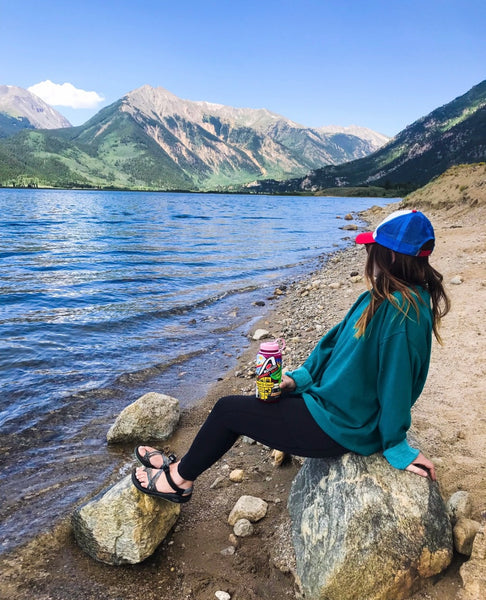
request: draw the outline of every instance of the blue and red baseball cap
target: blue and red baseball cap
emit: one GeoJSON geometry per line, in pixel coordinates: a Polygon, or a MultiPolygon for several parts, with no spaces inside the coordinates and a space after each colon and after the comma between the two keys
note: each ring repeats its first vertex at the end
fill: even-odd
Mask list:
{"type": "Polygon", "coordinates": [[[381,222],[377,227],[374,232],[367,232],[359,234],[356,238],[356,243],[363,244],[368,244],[377,243],[396,252],[412,256],[427,256],[432,253],[435,236],[433,226],[427,217],[422,213],[416,210],[399,210],[392,213],[381,222]],[[432,242],[427,250],[422,248],[428,242],[432,242]]]}

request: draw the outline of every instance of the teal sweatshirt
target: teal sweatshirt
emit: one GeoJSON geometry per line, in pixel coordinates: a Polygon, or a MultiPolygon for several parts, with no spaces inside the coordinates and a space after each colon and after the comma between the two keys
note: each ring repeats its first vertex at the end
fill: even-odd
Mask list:
{"type": "MultiPolygon", "coordinates": [[[[419,287],[418,315],[412,305],[406,318],[389,300],[382,303],[368,325],[364,336],[356,338],[355,324],[370,300],[370,292],[362,293],[342,322],[329,331],[320,341],[301,368],[287,373],[296,383],[296,393],[302,395],[310,412],[316,421],[329,436],[349,450],[366,456],[381,450],[390,464],[399,469],[405,469],[417,456],[420,451],[409,446],[406,435],[411,423],[411,408],[419,396],[425,384],[430,360],[433,321],[429,292],[419,287]]],[[[400,293],[394,293],[400,306],[404,301],[400,293]]]]}

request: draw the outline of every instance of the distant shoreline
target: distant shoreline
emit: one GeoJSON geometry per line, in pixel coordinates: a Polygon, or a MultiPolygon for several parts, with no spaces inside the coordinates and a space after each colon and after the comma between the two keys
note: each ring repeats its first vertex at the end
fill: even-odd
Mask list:
{"type": "Polygon", "coordinates": [[[140,189],[117,187],[84,187],[80,186],[66,187],[35,186],[31,185],[23,186],[10,186],[0,185],[0,189],[11,190],[44,190],[67,191],[120,192],[149,193],[199,194],[202,195],[243,195],[266,196],[298,196],[357,198],[386,198],[392,200],[400,200],[403,196],[397,193],[396,189],[389,189],[377,187],[328,188],[314,192],[298,192],[278,193],[260,192],[248,190],[207,190],[203,191],[199,190],[165,189],[140,189]]]}

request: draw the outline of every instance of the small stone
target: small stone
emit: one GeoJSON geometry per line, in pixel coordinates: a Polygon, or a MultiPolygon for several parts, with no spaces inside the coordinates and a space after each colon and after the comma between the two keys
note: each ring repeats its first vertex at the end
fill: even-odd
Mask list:
{"type": "Polygon", "coordinates": [[[281,466],[285,459],[286,454],[284,452],[274,449],[271,453],[271,457],[273,461],[274,466],[281,466]]]}
{"type": "Polygon", "coordinates": [[[270,334],[268,330],[262,329],[257,329],[254,333],[252,339],[256,341],[267,338],[270,334]]]}
{"type": "Polygon", "coordinates": [[[232,532],[229,536],[228,540],[230,543],[232,545],[236,547],[238,546],[238,540],[235,534],[233,533],[232,532]]]}
{"type": "Polygon", "coordinates": [[[233,531],[236,536],[241,537],[246,537],[252,534],[254,530],[253,526],[249,520],[244,518],[238,520],[233,527],[233,531]]]}
{"type": "Polygon", "coordinates": [[[471,555],[475,537],[481,525],[476,521],[467,518],[461,517],[457,522],[453,530],[454,545],[456,550],[461,554],[469,556],[471,555]]]}
{"type": "Polygon", "coordinates": [[[243,481],[244,479],[245,474],[243,470],[241,469],[235,469],[230,473],[229,478],[232,482],[239,483],[243,481]]]}
{"type": "Polygon", "coordinates": [[[344,216],[344,220],[353,220],[353,218],[352,214],[349,213],[344,216]]]}
{"type": "Polygon", "coordinates": [[[452,495],[446,504],[446,509],[452,524],[454,525],[460,518],[470,518],[472,511],[472,504],[469,493],[460,489],[452,495]]]}
{"type": "Polygon", "coordinates": [[[228,522],[232,527],[240,519],[245,518],[252,522],[260,521],[267,513],[268,505],[263,499],[247,495],[243,496],[241,496],[233,508],[228,518],[228,522]]]}
{"type": "Polygon", "coordinates": [[[218,476],[213,482],[210,486],[211,489],[214,489],[219,487],[225,479],[225,477],[223,476],[218,476]]]}
{"type": "Polygon", "coordinates": [[[244,436],[241,438],[243,443],[247,444],[252,445],[256,443],[255,440],[247,436],[244,436]]]}
{"type": "Polygon", "coordinates": [[[339,228],[346,231],[354,231],[358,229],[358,226],[355,224],[349,224],[339,228]]]}
{"type": "Polygon", "coordinates": [[[218,600],[230,600],[231,598],[230,594],[224,591],[219,591],[215,592],[215,595],[218,600]]]}
{"type": "Polygon", "coordinates": [[[357,283],[362,281],[363,279],[364,278],[360,275],[356,275],[349,278],[352,283],[357,283]]]}
{"type": "Polygon", "coordinates": [[[462,276],[458,275],[456,275],[450,280],[450,284],[457,285],[458,285],[462,284],[464,280],[462,276]]]}
{"type": "Polygon", "coordinates": [[[232,546],[229,546],[220,551],[220,554],[224,556],[230,556],[234,555],[236,550],[234,546],[230,545],[232,546]]]}
{"type": "Polygon", "coordinates": [[[470,558],[460,567],[460,574],[463,588],[461,596],[461,600],[478,600],[486,597],[486,534],[485,530],[486,524],[483,520],[482,524],[475,537],[470,558]]]}
{"type": "Polygon", "coordinates": [[[341,286],[340,282],[334,282],[330,284],[329,285],[328,287],[332,289],[339,289],[341,286]]]}

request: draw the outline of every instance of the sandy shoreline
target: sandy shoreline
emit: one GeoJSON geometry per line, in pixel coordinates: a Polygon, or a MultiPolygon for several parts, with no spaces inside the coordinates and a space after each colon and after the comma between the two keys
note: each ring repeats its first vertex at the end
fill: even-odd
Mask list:
{"type": "MultiPolygon", "coordinates": [[[[110,567],[96,563],[82,553],[73,541],[68,520],[24,547],[0,559],[1,576],[0,599],[72,600],[94,598],[110,600],[125,599],[213,599],[216,590],[227,590],[234,600],[277,600],[295,597],[293,577],[288,571],[290,556],[277,563],[282,530],[287,525],[286,500],[291,482],[299,466],[294,460],[275,468],[266,448],[239,442],[224,458],[198,480],[193,500],[186,505],[174,530],[151,558],[140,565],[129,567],[110,567]],[[268,516],[258,524],[254,537],[242,539],[233,555],[220,554],[229,544],[228,537],[232,530],[225,521],[236,499],[244,493],[266,498],[270,505],[268,516]],[[226,476],[232,468],[243,468],[248,476],[242,484],[232,484],[226,476]],[[216,487],[211,486],[220,475],[224,479],[216,487]]],[[[486,482],[483,457],[486,453],[484,405],[485,345],[483,330],[486,283],[485,279],[484,206],[474,208],[462,207],[441,211],[424,209],[434,224],[438,241],[432,262],[444,276],[453,307],[442,328],[444,347],[434,344],[429,380],[414,410],[412,432],[424,453],[436,462],[441,490],[445,499],[459,489],[469,491],[476,519],[486,507],[486,482]],[[459,285],[448,283],[455,277],[463,278],[459,285]]],[[[297,367],[322,335],[344,315],[364,286],[355,273],[362,274],[364,262],[363,249],[352,247],[334,256],[305,282],[292,285],[258,326],[268,329],[272,335],[285,337],[289,349],[285,357],[285,368],[297,367]]],[[[180,426],[170,442],[170,448],[182,454],[216,399],[225,393],[253,391],[252,369],[256,345],[255,341],[238,361],[238,366],[214,386],[199,405],[183,413],[180,426]]],[[[458,557],[445,574],[414,596],[415,600],[454,600],[460,588],[458,557]]],[[[123,471],[131,466],[131,448],[119,449],[124,459],[123,471]]],[[[369,219],[376,224],[389,208],[368,212],[369,219]]]]}

